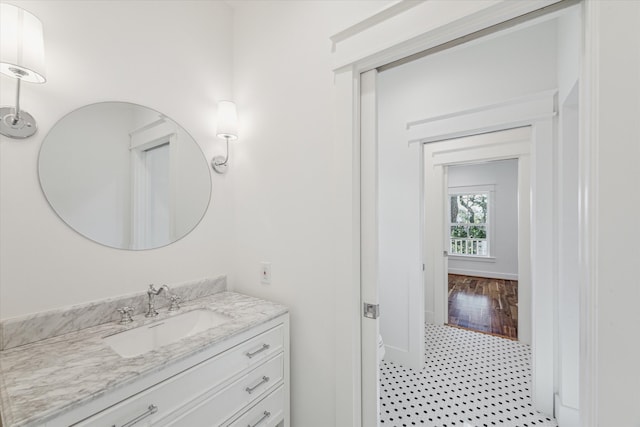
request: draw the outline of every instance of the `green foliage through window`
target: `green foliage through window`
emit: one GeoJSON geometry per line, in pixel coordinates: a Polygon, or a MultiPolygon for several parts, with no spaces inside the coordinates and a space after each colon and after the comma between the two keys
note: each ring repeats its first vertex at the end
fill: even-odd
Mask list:
{"type": "Polygon", "coordinates": [[[487,228],[489,193],[472,193],[470,194],[460,194],[450,195],[450,234],[451,238],[450,249],[450,254],[465,255],[488,256],[487,228]]]}

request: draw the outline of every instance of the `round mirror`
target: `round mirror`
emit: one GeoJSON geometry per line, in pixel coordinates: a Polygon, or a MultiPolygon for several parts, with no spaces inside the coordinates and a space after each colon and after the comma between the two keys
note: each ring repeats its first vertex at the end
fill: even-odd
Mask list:
{"type": "Polygon", "coordinates": [[[79,233],[95,242],[115,248],[139,250],[155,248],[167,245],[187,235],[199,222],[207,210],[211,193],[211,183],[208,164],[198,144],[181,126],[161,113],[139,105],[121,102],[103,102],[82,107],[70,113],[57,122],[43,141],[39,156],[39,176],[42,189],[49,203],[62,220],[79,233]]]}

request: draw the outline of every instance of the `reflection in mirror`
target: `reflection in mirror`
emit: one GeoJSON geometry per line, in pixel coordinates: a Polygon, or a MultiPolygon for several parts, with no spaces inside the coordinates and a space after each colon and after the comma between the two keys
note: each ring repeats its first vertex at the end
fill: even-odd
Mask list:
{"type": "Polygon", "coordinates": [[[135,250],[157,248],[171,243],[185,236],[200,222],[208,206],[211,192],[211,183],[208,165],[199,146],[183,128],[161,113],[139,105],[121,102],[104,102],[86,106],[72,112],[56,123],[44,140],[39,154],[39,177],[44,194],[54,210],[70,227],[91,240],[110,247],[135,250]]]}

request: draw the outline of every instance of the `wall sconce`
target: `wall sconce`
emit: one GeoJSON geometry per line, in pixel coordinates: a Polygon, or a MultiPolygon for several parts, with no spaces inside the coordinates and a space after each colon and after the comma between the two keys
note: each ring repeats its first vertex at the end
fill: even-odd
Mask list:
{"type": "Polygon", "coordinates": [[[42,22],[32,14],[13,5],[2,3],[0,7],[0,73],[4,74],[17,79],[17,90],[15,107],[0,107],[0,133],[8,137],[21,139],[32,136],[37,130],[35,119],[28,113],[20,109],[20,89],[22,81],[33,83],[42,83],[46,82],[45,71],[43,32],[42,22]]]}
{"type": "Polygon", "coordinates": [[[212,161],[212,168],[218,173],[222,174],[226,173],[228,167],[229,153],[229,141],[238,139],[237,128],[237,114],[235,102],[227,101],[220,101],[218,104],[218,123],[216,135],[219,138],[226,140],[226,157],[218,156],[214,157],[212,161]]]}

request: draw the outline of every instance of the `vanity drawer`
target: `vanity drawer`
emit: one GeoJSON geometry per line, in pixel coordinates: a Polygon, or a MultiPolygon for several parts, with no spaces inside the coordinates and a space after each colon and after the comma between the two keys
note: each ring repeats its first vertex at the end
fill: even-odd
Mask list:
{"type": "MultiPolygon", "coordinates": [[[[182,407],[208,393],[213,392],[225,383],[243,372],[254,368],[274,354],[283,352],[283,326],[277,326],[230,349],[202,362],[123,401],[75,425],[78,426],[121,426],[140,416],[144,416],[135,426],[144,426],[146,422],[154,422],[161,419],[182,407]]],[[[273,375],[268,383],[273,384],[277,378],[273,375]]],[[[282,367],[280,371],[278,378],[282,378],[282,367]]]]}
{"type": "MultiPolygon", "coordinates": [[[[282,387],[283,371],[283,354],[281,353],[228,386],[221,390],[202,397],[197,404],[177,413],[173,414],[158,424],[164,426],[171,426],[208,427],[222,425],[222,422],[237,413],[276,386],[280,384],[280,408],[283,407],[282,387]]],[[[273,402],[278,400],[274,397],[273,402]]],[[[274,416],[279,412],[275,411],[274,416]]]]}
{"type": "Polygon", "coordinates": [[[283,420],[284,414],[284,386],[281,386],[266,397],[246,412],[232,422],[224,425],[227,427],[271,427],[276,426],[279,422],[283,420]]]}

